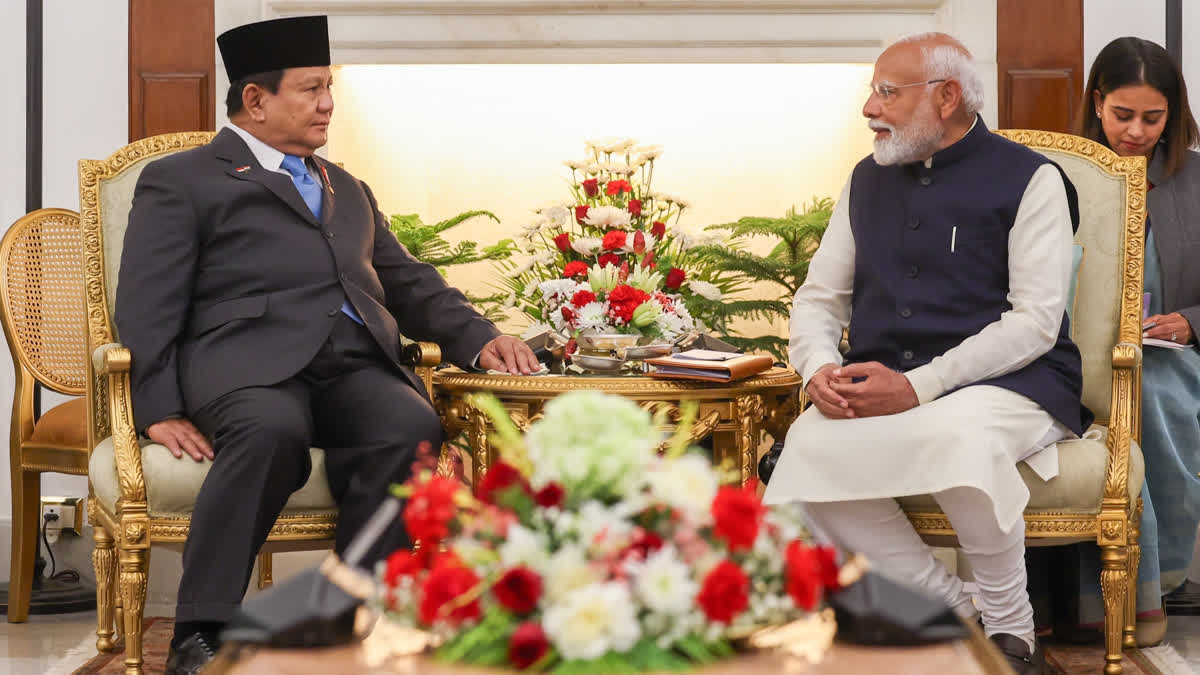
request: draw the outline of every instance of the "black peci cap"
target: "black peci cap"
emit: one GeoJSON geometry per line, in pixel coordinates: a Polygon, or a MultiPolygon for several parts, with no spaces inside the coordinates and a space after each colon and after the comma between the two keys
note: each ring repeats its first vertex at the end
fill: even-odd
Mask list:
{"type": "Polygon", "coordinates": [[[326,16],[306,16],[276,19],[241,25],[223,33],[216,39],[230,81],[234,82],[246,76],[258,73],[293,68],[331,65],[328,35],[328,21],[326,16]]]}

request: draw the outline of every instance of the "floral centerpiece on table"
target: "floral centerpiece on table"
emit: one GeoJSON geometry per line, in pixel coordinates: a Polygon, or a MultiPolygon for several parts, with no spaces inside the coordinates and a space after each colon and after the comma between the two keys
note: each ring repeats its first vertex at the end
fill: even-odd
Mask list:
{"type": "Polygon", "coordinates": [[[634,334],[670,341],[706,325],[706,314],[693,311],[701,297],[711,303],[740,288],[736,280],[688,253],[697,246],[719,244],[723,235],[699,237],[680,230],[679,219],[689,205],[683,198],[650,190],[656,161],[663,151],[658,147],[635,148],[632,140],[587,143],[589,158],[569,162],[571,200],[543,206],[517,242],[529,253],[525,259],[506,261],[500,265],[503,287],[509,291],[506,306],[519,308],[532,321],[532,332],[549,327],[566,337],[584,334],[634,334]]]}
{"type": "Polygon", "coordinates": [[[497,428],[495,441],[503,458],[480,481],[474,496],[460,481],[424,470],[397,491],[410,498],[402,514],[417,550],[396,552],[377,568],[380,588],[376,603],[391,623],[432,633],[437,657],[446,661],[541,671],[603,673],[686,668],[732,655],[733,641],[760,628],[786,624],[815,610],[825,590],[838,585],[838,570],[832,549],[811,547],[803,541],[800,514],[793,509],[765,509],[752,486],[719,487],[718,473],[704,456],[686,451],[693,407],[661,456],[659,420],[627,399],[584,390],[562,395],[546,405],[544,416],[522,437],[494,397],[476,398],[473,402],[489,411],[497,428]]]}

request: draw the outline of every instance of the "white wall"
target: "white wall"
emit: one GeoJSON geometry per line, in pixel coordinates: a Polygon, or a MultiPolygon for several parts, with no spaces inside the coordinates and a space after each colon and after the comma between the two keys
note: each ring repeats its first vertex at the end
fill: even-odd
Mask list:
{"type": "MultiPolygon", "coordinates": [[[[82,158],[104,158],[128,141],[128,0],[46,0],[44,16],[43,143],[43,206],[79,210],[77,161],[82,158]]],[[[10,95],[0,130],[0,146],[11,150],[0,185],[0,227],[6,228],[25,213],[25,27],[24,2],[6,2],[5,22],[0,22],[0,57],[10,95]]],[[[8,577],[11,512],[11,487],[9,479],[9,455],[6,444],[0,455],[0,550],[0,580],[8,577]]],[[[8,358],[0,358],[0,438],[7,439],[14,382],[12,363],[8,358]]],[[[85,477],[43,474],[42,494],[85,496],[88,488],[85,477]]],[[[45,396],[45,408],[65,399],[52,393],[45,396]]]]}

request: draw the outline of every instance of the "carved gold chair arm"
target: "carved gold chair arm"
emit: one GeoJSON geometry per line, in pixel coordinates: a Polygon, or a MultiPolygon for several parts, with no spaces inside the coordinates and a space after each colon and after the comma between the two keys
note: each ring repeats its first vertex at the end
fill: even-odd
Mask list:
{"type": "Polygon", "coordinates": [[[442,359],[441,350],[437,344],[429,342],[413,342],[404,346],[402,350],[402,359],[405,364],[413,368],[424,367],[431,368],[440,364],[442,359]]]}
{"type": "Polygon", "coordinates": [[[119,344],[106,344],[96,349],[93,355],[93,364],[99,374],[107,379],[107,404],[114,446],[114,457],[122,501],[128,504],[146,501],[146,495],[141,450],[137,437],[132,411],[130,371],[131,365],[131,355],[128,349],[119,344]]]}
{"type": "Polygon", "coordinates": [[[1106,443],[1109,457],[1107,465],[1103,499],[1107,506],[1128,505],[1128,484],[1131,455],[1131,446],[1134,436],[1133,422],[1134,408],[1138,403],[1135,398],[1135,381],[1142,364],[1142,351],[1139,345],[1128,343],[1119,343],[1112,349],[1112,388],[1109,427],[1106,443]]]}

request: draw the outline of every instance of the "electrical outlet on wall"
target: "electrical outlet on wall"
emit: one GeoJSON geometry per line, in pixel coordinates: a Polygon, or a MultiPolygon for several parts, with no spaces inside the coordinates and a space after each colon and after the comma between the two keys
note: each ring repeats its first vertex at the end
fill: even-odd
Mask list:
{"type": "Polygon", "coordinates": [[[76,534],[82,534],[82,499],[78,497],[55,497],[43,496],[41,500],[41,521],[45,526],[46,538],[48,542],[55,543],[63,530],[72,531],[76,534]]]}

